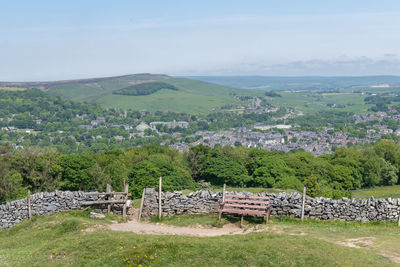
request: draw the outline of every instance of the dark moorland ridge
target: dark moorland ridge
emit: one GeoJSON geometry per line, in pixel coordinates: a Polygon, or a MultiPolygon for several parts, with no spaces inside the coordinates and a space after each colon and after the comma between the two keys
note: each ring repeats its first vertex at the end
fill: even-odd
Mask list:
{"type": "Polygon", "coordinates": [[[55,81],[44,81],[22,82],[14,82],[0,81],[0,86],[10,86],[27,87],[27,88],[31,87],[35,87],[46,90],[47,89],[54,86],[63,85],[83,84],[90,83],[94,83],[103,81],[107,80],[111,80],[128,77],[133,76],[138,79],[142,79],[147,80],[150,76],[153,77],[168,78],[167,75],[160,74],[156,74],[140,73],[141,74],[122,75],[118,76],[104,77],[93,78],[83,79],[63,80],[55,81]]]}

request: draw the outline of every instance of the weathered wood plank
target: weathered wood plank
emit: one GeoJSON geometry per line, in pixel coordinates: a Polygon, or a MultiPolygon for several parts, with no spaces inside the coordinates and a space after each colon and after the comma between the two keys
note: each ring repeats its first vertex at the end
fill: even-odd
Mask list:
{"type": "Polygon", "coordinates": [[[234,198],[251,199],[258,199],[269,200],[271,199],[267,196],[251,196],[239,195],[235,195],[227,194],[226,193],[225,198],[234,198]]]}
{"type": "Polygon", "coordinates": [[[240,208],[244,208],[259,209],[265,210],[265,209],[270,207],[270,205],[248,205],[232,204],[225,204],[224,207],[240,208]]]}
{"type": "Polygon", "coordinates": [[[126,196],[124,200],[125,202],[123,206],[123,219],[125,222],[126,218],[127,202],[128,198],[127,194],[128,194],[129,189],[129,185],[127,184],[125,184],[125,179],[124,182],[124,193],[126,193],[126,196]]]}
{"type": "MultiPolygon", "coordinates": [[[[110,196],[109,198],[111,190],[111,185],[109,184],[107,184],[106,188],[106,192],[107,200],[110,200],[110,196]]],[[[110,203],[107,207],[107,214],[110,214],[111,212],[111,207],[110,203]]]]}
{"type": "Polygon", "coordinates": [[[237,214],[250,215],[261,215],[266,216],[267,214],[267,212],[266,211],[250,210],[231,209],[223,209],[222,212],[225,213],[237,214]]]}
{"type": "Polygon", "coordinates": [[[242,200],[230,199],[225,199],[225,203],[238,203],[255,204],[265,204],[270,202],[264,201],[260,201],[248,200],[244,200],[240,199],[242,200]]]}
{"type": "MultiPolygon", "coordinates": [[[[110,191],[109,193],[105,192],[106,193],[84,193],[85,196],[100,196],[105,195],[103,196],[114,195],[127,195],[127,193],[123,192],[112,192],[110,191]]],[[[128,196],[131,196],[130,192],[129,194],[128,192],[128,196]]]]}
{"type": "Polygon", "coordinates": [[[82,205],[94,205],[111,204],[123,204],[127,202],[123,199],[121,200],[111,200],[95,201],[88,201],[82,202],[82,205]]]}

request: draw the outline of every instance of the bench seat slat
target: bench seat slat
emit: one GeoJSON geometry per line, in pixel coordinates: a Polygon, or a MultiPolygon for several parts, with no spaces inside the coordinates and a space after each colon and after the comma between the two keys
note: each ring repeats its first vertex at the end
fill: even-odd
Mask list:
{"type": "Polygon", "coordinates": [[[265,197],[259,196],[253,196],[237,195],[233,195],[227,194],[226,193],[225,198],[237,198],[252,199],[258,199],[269,200],[270,198],[266,196],[265,197]]]}
{"type": "Polygon", "coordinates": [[[245,214],[252,215],[267,215],[267,213],[266,211],[250,210],[232,209],[223,209],[222,212],[225,213],[240,214],[247,215],[245,214]]]}
{"type": "Polygon", "coordinates": [[[245,208],[258,209],[262,209],[264,210],[268,208],[270,206],[264,205],[265,206],[257,205],[248,205],[232,204],[225,204],[224,207],[241,208],[245,208]]]}
{"type": "Polygon", "coordinates": [[[234,202],[235,203],[239,203],[256,204],[269,204],[269,201],[259,201],[249,200],[229,199],[225,199],[225,202],[228,203],[228,202],[230,203],[234,202]]]}

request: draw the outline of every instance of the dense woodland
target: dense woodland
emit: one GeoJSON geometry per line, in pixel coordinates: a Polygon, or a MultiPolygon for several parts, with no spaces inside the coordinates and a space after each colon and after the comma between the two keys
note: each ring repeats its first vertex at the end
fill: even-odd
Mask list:
{"type": "Polygon", "coordinates": [[[169,191],[187,189],[196,189],[209,186],[220,186],[225,183],[230,186],[246,187],[283,188],[301,189],[303,185],[307,186],[309,195],[339,198],[345,196],[349,197],[353,189],[383,185],[399,184],[400,156],[400,146],[389,140],[385,140],[373,145],[345,147],[338,148],[335,153],[316,157],[309,153],[301,152],[293,152],[286,154],[253,148],[237,147],[218,147],[212,148],[200,145],[192,148],[187,153],[180,153],[172,149],[153,145],[124,151],[114,150],[101,153],[62,154],[53,150],[40,150],[35,148],[13,151],[6,145],[1,146],[0,177],[0,201],[2,202],[26,196],[28,190],[35,191],[68,190],[104,190],[107,183],[111,184],[115,190],[121,190],[123,177],[130,185],[130,190],[135,198],[139,197],[144,187],[156,187],[159,175],[163,177],[164,189],[169,191]]]}
{"type": "Polygon", "coordinates": [[[113,91],[113,94],[126,95],[132,96],[149,95],[154,93],[160,90],[164,89],[177,91],[179,89],[178,88],[170,84],[162,82],[149,82],[147,83],[143,83],[134,85],[124,88],[113,91]]]}

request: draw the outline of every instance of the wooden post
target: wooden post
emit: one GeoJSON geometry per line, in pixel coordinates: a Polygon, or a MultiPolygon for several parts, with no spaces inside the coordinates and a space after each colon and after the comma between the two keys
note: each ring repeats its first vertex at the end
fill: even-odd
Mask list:
{"type": "Polygon", "coordinates": [[[398,223],[398,227],[400,227],[400,212],[399,210],[398,223]]]}
{"type": "MultiPolygon", "coordinates": [[[[109,184],[107,184],[106,189],[106,193],[111,193],[111,185],[109,184]]],[[[111,204],[108,204],[107,209],[107,214],[110,214],[111,212],[111,204]]],[[[111,197],[109,194],[107,197],[107,200],[110,200],[111,198],[111,197]]]]}
{"type": "Polygon", "coordinates": [[[139,212],[138,217],[138,222],[140,222],[141,218],[141,216],[143,208],[145,195],[145,190],[146,190],[144,187],[141,200],[139,212]]]}
{"type": "Polygon", "coordinates": [[[400,227],[400,209],[399,207],[398,216],[398,227],[400,227]]]}
{"type": "Polygon", "coordinates": [[[226,184],[223,185],[223,190],[222,203],[226,202],[225,201],[226,188],[226,184]]]}
{"type": "Polygon", "coordinates": [[[128,197],[129,185],[127,184],[125,184],[124,189],[124,193],[126,193],[125,200],[125,202],[123,206],[123,219],[125,222],[126,218],[126,214],[127,204],[128,197]]]}
{"type": "Polygon", "coordinates": [[[161,195],[162,193],[162,177],[159,177],[159,192],[158,196],[159,200],[158,207],[158,218],[161,219],[162,213],[161,195]]]}
{"type": "Polygon", "coordinates": [[[31,202],[31,193],[29,189],[28,192],[27,200],[28,212],[28,218],[31,219],[32,217],[31,202]]]}
{"type": "Polygon", "coordinates": [[[241,215],[240,228],[243,228],[243,214],[241,215]]]}
{"type": "MultiPolygon", "coordinates": [[[[223,185],[223,189],[222,193],[223,193],[221,205],[225,202],[226,186],[226,184],[223,185]]],[[[218,220],[219,221],[220,221],[222,216],[221,207],[220,205],[219,213],[218,220]]]]}
{"type": "Polygon", "coordinates": [[[304,220],[304,211],[305,207],[306,191],[306,187],[304,187],[303,190],[303,198],[302,203],[301,218],[302,223],[304,220]]]}

